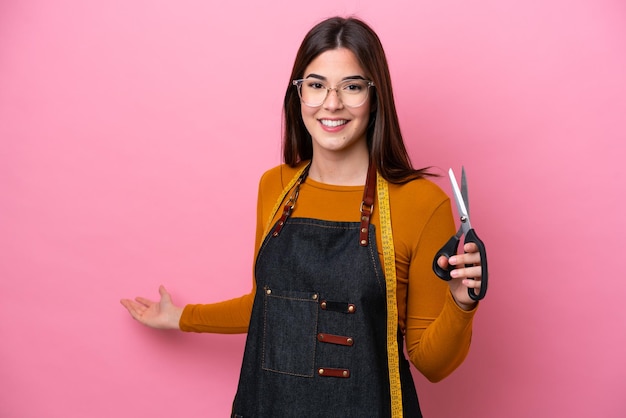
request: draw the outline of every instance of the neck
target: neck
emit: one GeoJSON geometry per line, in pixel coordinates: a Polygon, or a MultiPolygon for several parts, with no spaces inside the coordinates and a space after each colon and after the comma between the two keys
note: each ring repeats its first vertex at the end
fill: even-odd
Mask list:
{"type": "Polygon", "coordinates": [[[309,177],[318,182],[327,184],[349,186],[356,186],[365,184],[369,163],[369,153],[367,151],[358,155],[354,155],[349,158],[325,158],[318,154],[314,154],[309,171],[309,177]]]}

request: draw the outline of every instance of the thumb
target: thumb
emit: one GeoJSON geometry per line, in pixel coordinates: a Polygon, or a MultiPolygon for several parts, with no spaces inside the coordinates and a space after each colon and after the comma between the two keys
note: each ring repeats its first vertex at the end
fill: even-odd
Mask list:
{"type": "Polygon", "coordinates": [[[441,255],[437,261],[437,264],[443,269],[447,269],[449,265],[448,258],[442,255],[442,257],[441,255]]]}
{"type": "Polygon", "coordinates": [[[164,302],[171,303],[171,301],[172,303],[171,296],[162,284],[159,288],[159,293],[161,297],[162,302],[164,302]]]}

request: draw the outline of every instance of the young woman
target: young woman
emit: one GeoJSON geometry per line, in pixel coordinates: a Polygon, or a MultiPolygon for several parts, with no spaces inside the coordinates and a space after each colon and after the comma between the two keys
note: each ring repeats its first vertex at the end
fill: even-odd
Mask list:
{"type": "Polygon", "coordinates": [[[306,35],[297,54],[284,102],[285,129],[283,146],[285,163],[264,173],[260,181],[257,218],[255,284],[250,294],[217,304],[176,306],[162,286],[158,303],[142,298],[121,301],[135,319],[147,326],[197,332],[248,333],[238,390],[233,405],[232,417],[341,416],[347,417],[422,416],[408,363],[403,354],[404,339],[411,363],[431,381],[440,381],[459,366],[468,352],[476,303],[468,296],[468,289],[481,289],[480,256],[474,244],[467,244],[458,256],[437,260],[440,267],[457,266],[449,283],[441,280],[432,272],[432,258],[455,231],[449,198],[427,178],[426,170],[413,170],[400,133],[386,58],[378,36],[362,20],[336,17],[320,22],[306,35]]]}

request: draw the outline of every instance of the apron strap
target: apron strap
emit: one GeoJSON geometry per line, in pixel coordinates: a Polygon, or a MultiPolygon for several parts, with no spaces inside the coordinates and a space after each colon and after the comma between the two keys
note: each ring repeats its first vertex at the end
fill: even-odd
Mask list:
{"type": "MultiPolygon", "coordinates": [[[[310,162],[303,166],[290,181],[283,190],[271,212],[264,231],[263,237],[266,237],[272,225],[272,221],[280,206],[289,192],[297,182],[299,190],[299,186],[307,175],[310,164],[310,162]]],[[[277,236],[288,216],[289,216],[295,205],[295,199],[297,199],[297,193],[295,193],[285,206],[281,220],[283,223],[279,223],[273,235],[277,236]]]]}
{"type": "MultiPolygon", "coordinates": [[[[265,229],[264,236],[266,236],[271,227],[271,223],[281,204],[291,189],[294,188],[294,191],[284,207],[283,212],[272,233],[274,237],[278,236],[287,219],[293,210],[298,197],[300,185],[302,184],[308,174],[310,163],[299,170],[283,190],[276,203],[273,209],[265,229]]],[[[377,179],[377,171],[374,164],[370,161],[367,174],[362,201],[360,206],[361,220],[359,239],[359,244],[364,247],[368,246],[369,242],[369,226],[374,206],[374,202],[377,179]]]]}
{"type": "Polygon", "coordinates": [[[377,172],[375,166],[370,160],[366,181],[363,198],[360,208],[361,216],[361,222],[359,244],[364,247],[368,245],[369,225],[374,206],[374,199],[376,186],[377,172]]]}

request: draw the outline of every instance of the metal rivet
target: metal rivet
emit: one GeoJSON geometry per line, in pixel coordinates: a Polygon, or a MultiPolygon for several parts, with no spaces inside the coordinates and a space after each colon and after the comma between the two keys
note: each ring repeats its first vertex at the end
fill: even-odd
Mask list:
{"type": "Polygon", "coordinates": [[[324,339],[324,335],[320,333],[319,335],[318,333],[318,338],[319,340],[323,340],[324,339]]]}
{"type": "Polygon", "coordinates": [[[275,237],[279,236],[278,235],[278,232],[274,232],[272,235],[275,237]]]}
{"type": "Polygon", "coordinates": [[[318,371],[319,376],[320,375],[323,375],[324,373],[324,369],[320,368],[318,371]]]}
{"type": "Polygon", "coordinates": [[[368,242],[365,240],[361,240],[361,244],[364,245],[368,242]]]}
{"type": "Polygon", "coordinates": [[[355,310],[355,306],[353,305],[349,305],[348,310],[349,313],[353,313],[355,310]]]}
{"type": "Polygon", "coordinates": [[[361,231],[363,233],[365,233],[369,231],[365,228],[362,228],[361,231]]]}
{"type": "Polygon", "coordinates": [[[270,290],[272,289],[266,289],[266,294],[269,295],[270,295],[272,291],[270,290]]]}
{"type": "Polygon", "coordinates": [[[318,299],[318,295],[317,294],[313,294],[312,297],[313,300],[317,300],[318,299]]]}
{"type": "Polygon", "coordinates": [[[348,343],[346,344],[353,345],[353,339],[351,338],[347,338],[346,342],[348,343]]]}
{"type": "Polygon", "coordinates": [[[343,371],[343,377],[347,377],[348,376],[348,372],[347,371],[343,371]]]}
{"type": "Polygon", "coordinates": [[[321,307],[322,309],[326,309],[327,305],[328,304],[324,301],[322,302],[321,303],[321,307]]]}

